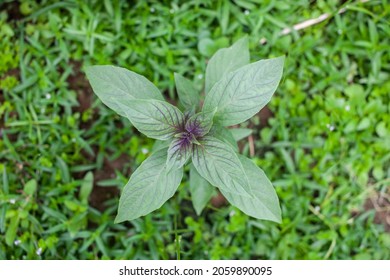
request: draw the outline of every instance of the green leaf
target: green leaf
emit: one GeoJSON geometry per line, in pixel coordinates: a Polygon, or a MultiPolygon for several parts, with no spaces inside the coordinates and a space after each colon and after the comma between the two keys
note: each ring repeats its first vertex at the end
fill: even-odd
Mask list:
{"type": "MultiPolygon", "coordinates": [[[[388,134],[389,130],[386,129],[386,123],[383,121],[380,122],[376,125],[375,130],[378,135],[379,136],[384,138],[388,134]]],[[[5,171],[5,168],[4,169],[5,171]]]]}
{"type": "Polygon", "coordinates": [[[365,118],[361,119],[361,120],[357,126],[357,130],[359,131],[364,130],[370,127],[371,126],[371,122],[369,118],[365,118]]]}
{"type": "Polygon", "coordinates": [[[87,77],[95,93],[104,104],[122,116],[126,116],[125,112],[122,107],[118,106],[118,103],[135,99],[151,99],[164,100],[164,99],[160,91],[149,81],[144,77],[138,74],[124,68],[107,65],[101,65],[99,66],[93,66],[87,67],[86,72],[87,77]]]}
{"type": "Polygon", "coordinates": [[[170,141],[168,141],[156,140],[152,147],[151,151],[152,153],[164,148],[168,148],[170,145],[170,141]]]}
{"type": "Polygon", "coordinates": [[[239,151],[237,143],[233,136],[233,135],[231,132],[231,130],[219,125],[214,125],[211,130],[210,132],[210,136],[212,136],[228,144],[232,147],[235,152],[237,152],[239,151]]]}
{"type": "Polygon", "coordinates": [[[118,215],[115,220],[116,223],[122,222],[126,220],[132,220],[145,215],[161,207],[167,200],[173,196],[181,181],[183,174],[183,168],[177,169],[172,169],[169,173],[166,168],[167,150],[165,149],[161,149],[153,154],[143,162],[139,168],[133,173],[130,179],[124,188],[119,203],[118,215]]]}
{"type": "Polygon", "coordinates": [[[200,98],[199,94],[191,81],[187,79],[181,75],[177,73],[174,73],[174,77],[178,95],[179,99],[182,104],[186,109],[191,110],[192,108],[196,108],[199,106],[200,98]]]}
{"type": "Polygon", "coordinates": [[[199,174],[213,185],[232,193],[250,197],[251,196],[249,183],[242,165],[237,155],[229,145],[218,139],[213,137],[208,136],[203,138],[199,145],[194,145],[193,147],[192,162],[199,174]]]}
{"type": "Polygon", "coordinates": [[[235,206],[248,215],[258,219],[270,220],[279,223],[281,222],[281,212],[277,195],[272,184],[263,171],[249,159],[243,156],[239,155],[239,158],[245,170],[250,183],[252,194],[253,192],[254,197],[248,197],[235,194],[220,188],[221,192],[230,203],[235,206]]]}
{"type": "Polygon", "coordinates": [[[82,184],[80,188],[79,197],[80,201],[86,204],[88,203],[88,199],[92,191],[93,187],[93,173],[90,171],[84,176],[82,184]]]}
{"type": "Polygon", "coordinates": [[[28,195],[33,195],[35,192],[37,188],[37,183],[35,179],[32,179],[28,181],[24,186],[24,192],[28,195]]]}
{"type": "Polygon", "coordinates": [[[193,164],[191,164],[190,169],[190,183],[189,181],[192,201],[195,210],[198,216],[199,215],[200,215],[202,211],[205,207],[213,195],[215,191],[215,188],[209,184],[209,182],[202,177],[197,171],[193,164]]]}
{"type": "Polygon", "coordinates": [[[9,192],[9,186],[7,173],[6,168],[6,166],[3,166],[3,179],[2,177],[3,184],[3,188],[4,194],[8,194],[9,192]]]}
{"type": "Polygon", "coordinates": [[[250,57],[248,45],[248,37],[246,36],[239,40],[229,48],[224,48],[217,51],[209,61],[207,65],[206,72],[205,89],[206,95],[218,81],[227,74],[236,70],[243,66],[247,65],[250,61],[250,57]]]}
{"type": "Polygon", "coordinates": [[[118,104],[125,113],[125,115],[139,131],[148,137],[160,140],[166,140],[171,138],[181,126],[184,119],[183,113],[176,107],[166,102],[157,100],[142,100],[136,99],[129,102],[119,103],[118,104]]]}
{"type": "Polygon", "coordinates": [[[233,138],[236,140],[234,141],[239,141],[247,137],[252,134],[252,130],[247,128],[232,128],[234,129],[230,129],[230,133],[231,131],[233,138]]]}
{"type": "Polygon", "coordinates": [[[201,38],[198,43],[198,50],[202,55],[207,56],[211,55],[213,53],[213,49],[215,44],[213,40],[209,38],[201,38]]]}
{"type": "Polygon", "coordinates": [[[67,183],[71,182],[70,181],[70,174],[69,169],[67,164],[61,157],[57,155],[56,157],[57,161],[57,166],[59,169],[61,173],[61,176],[62,182],[67,183]]]}
{"type": "Polygon", "coordinates": [[[218,108],[214,120],[224,126],[226,126],[238,124],[250,118],[258,112],[269,102],[281,79],[284,61],[284,57],[272,58],[274,59],[261,60],[243,67],[233,72],[226,75],[218,82],[215,85],[206,96],[203,109],[205,111],[210,111],[215,108],[218,108]]]}
{"type": "Polygon", "coordinates": [[[0,233],[4,233],[6,228],[6,215],[8,207],[8,205],[7,204],[3,204],[0,208],[0,233]]]}
{"type": "Polygon", "coordinates": [[[11,216],[11,220],[8,227],[7,228],[5,236],[5,240],[7,245],[10,246],[12,245],[16,237],[17,232],[19,224],[20,218],[19,220],[19,216],[15,217],[14,215],[12,218],[11,216]]]}
{"type": "Polygon", "coordinates": [[[183,139],[179,138],[175,138],[171,143],[168,149],[168,153],[166,165],[167,165],[167,170],[170,171],[173,167],[177,169],[183,167],[186,162],[187,162],[191,155],[192,149],[192,143],[188,142],[183,143],[183,139]]]}

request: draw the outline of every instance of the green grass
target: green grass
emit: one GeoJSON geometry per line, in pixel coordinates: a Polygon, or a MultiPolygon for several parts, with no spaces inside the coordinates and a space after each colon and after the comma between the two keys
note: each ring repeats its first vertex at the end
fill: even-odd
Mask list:
{"type": "MultiPolygon", "coordinates": [[[[7,0],[0,7],[0,164],[0,259],[175,259],[179,250],[182,259],[390,259],[390,235],[381,224],[374,223],[375,210],[364,206],[371,196],[389,196],[390,170],[390,43],[389,6],[386,1],[350,2],[342,5],[337,1],[211,1],[138,1],[39,1],[22,0],[19,5],[7,0]],[[157,85],[171,102],[177,102],[172,72],[178,72],[194,80],[199,90],[203,87],[203,75],[208,58],[219,48],[229,45],[244,34],[249,34],[252,60],[287,55],[283,80],[269,106],[272,116],[264,128],[257,116],[244,125],[254,128],[255,162],[263,168],[275,185],[282,207],[283,221],[280,225],[250,218],[230,206],[215,208],[210,204],[200,218],[196,216],[190,201],[187,181],[183,180],[180,191],[160,209],[145,217],[121,224],[113,224],[118,204],[118,193],[132,172],[150,153],[154,143],[139,134],[130,124],[100,103],[92,93],[83,71],[84,67],[93,64],[112,64],[128,68],[145,76],[157,85]],[[322,23],[285,36],[278,36],[282,29],[329,12],[330,17],[322,23]],[[336,12],[343,6],[348,10],[343,15],[336,12]],[[266,46],[259,43],[261,38],[267,38],[266,46]]],[[[249,154],[249,143],[242,141],[242,152],[249,154]]]]}

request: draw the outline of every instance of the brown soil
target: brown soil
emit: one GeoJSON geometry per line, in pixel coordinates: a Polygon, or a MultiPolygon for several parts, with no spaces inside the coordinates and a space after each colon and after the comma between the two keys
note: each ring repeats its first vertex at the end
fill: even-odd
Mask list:
{"type": "Polygon", "coordinates": [[[273,115],[272,111],[267,107],[269,106],[266,106],[255,116],[260,118],[260,123],[258,127],[260,129],[264,127],[268,126],[269,120],[273,115]]]}
{"type": "Polygon", "coordinates": [[[74,110],[79,112],[83,112],[90,108],[92,104],[93,98],[93,91],[85,77],[85,73],[81,71],[82,63],[78,61],[71,61],[70,64],[72,66],[73,72],[67,79],[68,84],[70,89],[76,91],[79,104],[79,106],[74,108],[74,110]]]}
{"type": "Polygon", "coordinates": [[[20,7],[19,9],[20,4],[19,1],[11,1],[13,2],[0,3],[0,11],[5,11],[8,16],[10,20],[18,20],[22,18],[23,16],[20,11],[20,7]]]}
{"type": "Polygon", "coordinates": [[[385,228],[386,231],[390,233],[390,195],[388,194],[384,194],[375,192],[371,196],[371,197],[366,200],[364,207],[365,211],[369,211],[370,210],[375,209],[375,213],[374,222],[378,224],[383,224],[385,228]]]}
{"type": "Polygon", "coordinates": [[[7,71],[4,75],[4,78],[8,76],[13,76],[17,78],[19,81],[20,79],[20,70],[17,68],[13,68],[15,69],[11,69],[7,71]]]}
{"type": "MultiPolygon", "coordinates": [[[[106,208],[105,202],[116,196],[119,196],[120,193],[118,187],[101,187],[97,186],[97,183],[102,180],[113,179],[116,177],[115,170],[123,170],[123,167],[128,163],[130,159],[128,155],[123,154],[115,160],[111,161],[105,160],[103,168],[100,170],[95,170],[94,175],[94,187],[91,194],[89,199],[91,206],[103,212],[106,208]]],[[[126,173],[130,173],[128,169],[126,173]]]]}
{"type": "Polygon", "coordinates": [[[212,206],[216,208],[220,208],[226,206],[224,205],[228,205],[228,203],[225,197],[219,192],[216,196],[212,197],[211,202],[212,206]]]}

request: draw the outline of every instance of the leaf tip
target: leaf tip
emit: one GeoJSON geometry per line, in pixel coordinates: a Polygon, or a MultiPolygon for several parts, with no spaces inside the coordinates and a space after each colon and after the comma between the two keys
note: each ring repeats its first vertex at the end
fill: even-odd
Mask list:
{"type": "Polygon", "coordinates": [[[282,225],[282,222],[281,218],[277,218],[279,219],[269,220],[276,223],[280,225],[281,223],[282,225]]]}
{"type": "Polygon", "coordinates": [[[195,207],[194,207],[196,215],[199,216],[201,216],[202,210],[203,209],[198,209],[195,207]]]}
{"type": "Polygon", "coordinates": [[[246,49],[248,49],[249,39],[249,38],[248,34],[245,34],[245,35],[241,37],[241,38],[236,41],[235,42],[235,43],[230,46],[229,49],[232,49],[236,47],[241,44],[243,44],[244,45],[246,49]]]}
{"type": "Polygon", "coordinates": [[[124,219],[118,216],[120,215],[118,214],[115,219],[114,222],[114,224],[117,224],[125,221],[127,219],[124,219]]]}
{"type": "Polygon", "coordinates": [[[267,220],[274,222],[278,224],[282,224],[282,217],[280,205],[278,205],[277,209],[273,214],[272,212],[272,216],[268,217],[267,216],[267,220]]]}
{"type": "Polygon", "coordinates": [[[281,55],[283,56],[276,57],[276,59],[280,60],[281,63],[284,64],[286,57],[286,55],[281,55]]]}

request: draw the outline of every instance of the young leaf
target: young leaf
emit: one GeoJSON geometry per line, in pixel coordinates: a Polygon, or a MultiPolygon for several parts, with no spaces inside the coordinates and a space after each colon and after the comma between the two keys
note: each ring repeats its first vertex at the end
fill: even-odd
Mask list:
{"type": "Polygon", "coordinates": [[[191,164],[190,169],[190,183],[189,181],[192,201],[195,210],[198,216],[199,215],[200,215],[202,211],[207,204],[211,198],[215,191],[215,188],[209,184],[210,183],[201,176],[199,174],[193,164],[191,164]]]}
{"type": "Polygon", "coordinates": [[[209,61],[207,65],[206,71],[205,84],[205,90],[206,94],[210,91],[213,86],[223,77],[228,73],[232,72],[238,69],[243,66],[247,65],[250,61],[250,57],[248,45],[248,37],[246,36],[239,40],[229,48],[224,48],[217,51],[209,61]]]}
{"type": "Polygon", "coordinates": [[[187,79],[181,75],[177,73],[174,73],[174,77],[177,91],[179,99],[182,104],[185,108],[189,110],[193,108],[197,108],[199,106],[200,98],[199,94],[193,85],[192,82],[187,79]]]}
{"type": "Polygon", "coordinates": [[[128,102],[118,103],[119,106],[125,114],[125,115],[140,132],[151,138],[162,140],[166,140],[172,137],[180,127],[182,125],[184,117],[182,112],[174,106],[166,102],[152,99],[146,100],[135,99],[128,102]]]}
{"type": "Polygon", "coordinates": [[[219,108],[215,116],[215,121],[224,126],[234,125],[242,122],[248,119],[258,112],[269,102],[281,79],[284,61],[284,57],[272,58],[274,59],[261,60],[243,67],[233,72],[226,75],[218,82],[215,85],[206,96],[203,108],[204,111],[209,111],[215,108],[219,108]]]}
{"type": "Polygon", "coordinates": [[[125,111],[117,104],[134,99],[151,99],[164,100],[164,99],[161,93],[152,83],[142,76],[124,68],[107,65],[101,65],[99,66],[93,66],[87,67],[86,72],[89,81],[95,93],[104,104],[122,116],[126,116],[125,111]]]}
{"type": "Polygon", "coordinates": [[[208,136],[203,138],[199,145],[193,145],[192,162],[199,174],[213,185],[232,193],[241,195],[251,197],[249,182],[242,165],[236,154],[229,145],[213,137],[208,136]]]}
{"type": "Polygon", "coordinates": [[[230,203],[238,208],[248,215],[259,219],[270,220],[279,223],[281,222],[281,212],[277,195],[272,184],[266,176],[264,172],[249,159],[243,156],[239,155],[239,158],[244,168],[250,183],[252,194],[253,192],[254,197],[247,197],[231,193],[221,188],[220,189],[221,192],[230,203]]]}
{"type": "Polygon", "coordinates": [[[203,111],[196,114],[189,118],[185,125],[185,129],[192,134],[197,137],[201,137],[207,134],[210,130],[212,126],[213,122],[213,118],[216,111],[217,110],[214,110],[210,112],[203,112],[203,111]]]}
{"type": "Polygon", "coordinates": [[[124,188],[119,203],[118,214],[114,222],[118,223],[127,220],[132,220],[145,215],[161,207],[167,200],[173,196],[181,181],[183,174],[183,168],[177,169],[172,169],[169,173],[166,168],[167,150],[165,149],[161,149],[153,154],[143,162],[139,168],[133,173],[130,179],[124,188]]]}
{"type": "Polygon", "coordinates": [[[170,171],[173,167],[177,169],[183,167],[186,162],[187,162],[191,155],[192,149],[192,144],[189,139],[185,138],[175,138],[171,143],[168,149],[167,163],[167,170],[170,171]]]}
{"type": "Polygon", "coordinates": [[[252,134],[252,130],[247,128],[232,128],[234,129],[230,129],[230,133],[231,131],[233,138],[234,136],[235,141],[239,141],[247,137],[252,134]]]}

